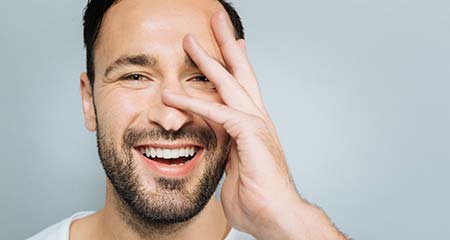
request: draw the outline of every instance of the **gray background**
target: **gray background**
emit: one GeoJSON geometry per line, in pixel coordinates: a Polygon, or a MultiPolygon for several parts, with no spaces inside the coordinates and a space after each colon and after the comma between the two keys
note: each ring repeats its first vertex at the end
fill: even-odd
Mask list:
{"type": "MultiPolygon", "coordinates": [[[[297,185],[303,196],[322,207],[342,230],[357,239],[445,239],[450,235],[449,208],[450,124],[450,4],[448,0],[410,1],[403,0],[353,1],[349,0],[287,1],[245,1],[234,1],[243,18],[247,31],[249,52],[259,77],[267,106],[275,122],[297,185]]],[[[85,1],[2,1],[0,20],[1,109],[0,239],[22,239],[80,210],[95,210],[103,205],[104,175],[96,153],[95,135],[84,129],[79,94],[78,74],[84,70],[84,52],[82,44],[81,16],[85,1]]]]}

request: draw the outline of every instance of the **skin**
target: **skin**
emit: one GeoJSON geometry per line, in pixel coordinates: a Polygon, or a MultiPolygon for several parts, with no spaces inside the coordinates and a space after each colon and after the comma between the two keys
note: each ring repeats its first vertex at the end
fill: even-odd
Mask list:
{"type": "MultiPolygon", "coordinates": [[[[255,75],[246,55],[244,40],[235,40],[231,24],[220,3],[208,0],[163,1],[123,0],[109,9],[104,18],[95,50],[95,84],[92,92],[86,72],[81,74],[80,86],[86,127],[92,131],[97,131],[96,118],[104,125],[120,147],[120,140],[127,127],[142,127],[158,125],[167,130],[176,130],[187,124],[207,126],[213,130],[222,145],[228,134],[233,140],[226,169],[226,177],[221,193],[221,204],[212,198],[203,211],[177,232],[165,237],[172,239],[221,239],[227,235],[231,227],[247,232],[258,239],[346,239],[333,225],[324,212],[303,200],[298,193],[290,177],[284,155],[273,124],[264,107],[255,75]],[[105,71],[117,58],[129,54],[146,54],[154,56],[158,61],[157,66],[129,66],[112,71],[108,76],[104,76],[105,71]],[[144,77],[131,81],[116,80],[128,73],[140,73],[144,77]],[[204,74],[211,82],[193,81],[193,77],[204,74]],[[197,66],[186,66],[185,61],[187,54],[197,66]]],[[[121,218],[114,204],[117,197],[108,180],[105,207],[92,215],[74,222],[71,227],[71,239],[139,239],[137,234],[132,231],[121,218]]],[[[196,176],[187,184],[187,188],[193,188],[205,165],[201,164],[192,174],[196,176]]],[[[137,165],[141,176],[155,176],[145,166],[137,165]]],[[[150,183],[145,187],[151,190],[155,187],[150,183]]]]}

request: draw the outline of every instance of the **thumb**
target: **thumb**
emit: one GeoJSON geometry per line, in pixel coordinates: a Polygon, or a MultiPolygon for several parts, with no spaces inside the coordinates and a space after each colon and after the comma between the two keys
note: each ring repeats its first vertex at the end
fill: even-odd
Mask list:
{"type": "Polygon", "coordinates": [[[233,178],[233,179],[238,177],[239,168],[238,163],[239,165],[239,157],[235,140],[232,140],[230,150],[225,168],[225,171],[227,178],[233,178]]]}

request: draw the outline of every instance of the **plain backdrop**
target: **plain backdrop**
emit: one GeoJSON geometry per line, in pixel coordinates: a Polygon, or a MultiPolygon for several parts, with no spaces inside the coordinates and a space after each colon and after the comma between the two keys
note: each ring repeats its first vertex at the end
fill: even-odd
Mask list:
{"type": "MultiPolygon", "coordinates": [[[[281,1],[235,0],[234,4],[242,16],[246,31],[249,53],[259,79],[266,105],[277,127],[297,187],[303,196],[324,209],[340,229],[355,239],[445,239],[450,235],[450,194],[449,190],[450,150],[450,1],[382,0],[375,1],[353,0],[281,1]]],[[[98,209],[103,206],[105,177],[96,152],[95,135],[84,128],[79,94],[79,74],[86,68],[82,37],[82,10],[86,1],[62,0],[31,0],[27,1],[2,1],[0,18],[0,105],[0,152],[1,156],[0,193],[0,239],[23,239],[77,211],[98,209]]]]}

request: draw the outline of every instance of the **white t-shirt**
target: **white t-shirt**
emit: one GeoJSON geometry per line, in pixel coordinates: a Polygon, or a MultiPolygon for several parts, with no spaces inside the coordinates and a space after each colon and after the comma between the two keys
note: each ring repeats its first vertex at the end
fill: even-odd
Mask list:
{"type": "MultiPolygon", "coordinates": [[[[69,240],[69,231],[71,223],[76,220],[85,217],[94,213],[93,211],[86,211],[82,212],[79,212],[47,228],[26,240],[69,240]]],[[[238,231],[232,228],[230,232],[224,240],[254,240],[255,238],[248,234],[238,231]]]]}

